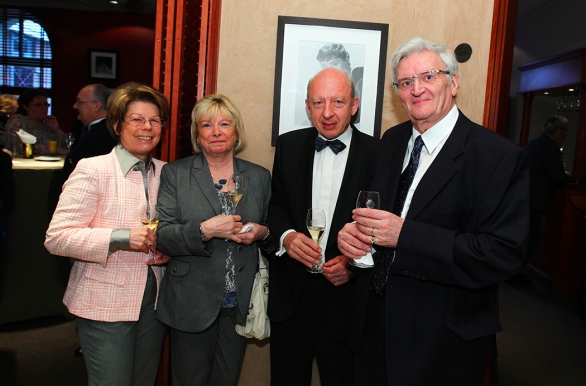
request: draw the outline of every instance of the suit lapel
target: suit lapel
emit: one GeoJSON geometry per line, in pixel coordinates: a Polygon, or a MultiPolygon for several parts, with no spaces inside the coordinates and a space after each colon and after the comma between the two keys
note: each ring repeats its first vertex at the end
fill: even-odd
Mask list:
{"type": "Polygon", "coordinates": [[[216,214],[221,214],[222,210],[220,202],[218,198],[217,192],[213,184],[213,179],[209,170],[207,163],[203,154],[199,154],[194,160],[192,167],[192,175],[198,186],[191,186],[192,191],[201,190],[209,204],[213,209],[216,214]]]}
{"type": "Polygon", "coordinates": [[[454,160],[464,152],[466,138],[470,130],[470,121],[460,111],[458,119],[454,128],[443,147],[419,183],[414,194],[407,214],[407,218],[412,219],[416,217],[437,194],[458,170],[459,166],[454,160]]]}
{"type": "MultiPolygon", "coordinates": [[[[392,141],[389,145],[384,147],[382,151],[391,155],[387,165],[383,166],[382,173],[375,175],[381,181],[374,181],[373,185],[383,187],[380,189],[381,209],[393,212],[396,199],[396,195],[400,181],[401,174],[406,150],[411,136],[412,126],[409,121],[404,127],[399,127],[390,130],[400,130],[397,136],[398,140],[392,141]]],[[[379,153],[379,159],[384,159],[385,155],[379,153]]]]}
{"type": "Polygon", "coordinates": [[[355,191],[360,182],[362,166],[365,151],[375,151],[375,149],[364,149],[364,142],[360,132],[356,128],[352,127],[353,129],[352,138],[349,150],[346,166],[343,177],[329,232],[328,243],[326,248],[330,248],[333,244],[337,244],[337,233],[348,221],[351,215],[351,212],[355,207],[357,197],[344,193],[355,191]]]}
{"type": "MultiPolygon", "coordinates": [[[[300,193],[296,196],[297,218],[298,229],[306,229],[306,224],[305,226],[307,211],[312,207],[312,190],[313,168],[315,149],[315,139],[317,135],[317,130],[313,130],[303,139],[300,147],[299,160],[299,166],[297,169],[297,175],[295,178],[295,182],[297,189],[294,190],[300,193]]],[[[309,235],[307,231],[304,232],[309,235]]]]}

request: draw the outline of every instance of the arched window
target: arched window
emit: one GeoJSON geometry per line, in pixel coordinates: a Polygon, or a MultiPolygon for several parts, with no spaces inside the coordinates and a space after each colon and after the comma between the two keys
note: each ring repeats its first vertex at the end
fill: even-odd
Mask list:
{"type": "Polygon", "coordinates": [[[43,88],[50,91],[52,84],[52,54],[49,39],[44,29],[32,15],[25,11],[3,7],[0,10],[0,86],[3,93],[18,95],[26,88],[43,88]]]}

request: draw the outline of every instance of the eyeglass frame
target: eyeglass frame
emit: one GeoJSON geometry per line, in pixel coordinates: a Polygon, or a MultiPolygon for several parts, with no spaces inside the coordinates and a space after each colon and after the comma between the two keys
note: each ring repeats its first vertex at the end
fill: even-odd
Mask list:
{"type": "Polygon", "coordinates": [[[126,123],[135,127],[144,127],[147,121],[148,121],[151,127],[159,127],[163,128],[165,124],[165,120],[160,118],[156,119],[155,118],[149,119],[144,118],[140,117],[135,117],[133,118],[126,116],[125,119],[129,119],[130,118],[136,120],[141,120],[142,122],[141,124],[137,124],[133,122],[129,122],[123,119],[121,119],[118,121],[126,123]],[[153,121],[158,122],[162,123],[160,124],[162,125],[158,126],[153,125],[153,121]]]}
{"type": "Polygon", "coordinates": [[[449,71],[442,70],[436,69],[431,69],[420,73],[413,76],[400,78],[395,82],[392,83],[396,90],[400,92],[408,90],[412,88],[415,83],[416,78],[420,83],[422,85],[434,84],[438,79],[439,81],[439,76],[436,76],[432,74],[437,74],[453,75],[453,73],[449,71]],[[422,81],[421,78],[423,76],[430,73],[433,75],[433,81],[429,82],[422,81]],[[409,86],[402,88],[398,85],[404,81],[408,79],[409,79],[413,82],[409,86]]]}
{"type": "Polygon", "coordinates": [[[78,107],[83,104],[88,103],[94,103],[99,101],[95,100],[92,100],[86,101],[76,100],[76,102],[74,104],[78,107]]]}
{"type": "Polygon", "coordinates": [[[44,107],[48,108],[52,105],[51,104],[46,102],[44,103],[38,103],[32,104],[32,103],[27,106],[29,107],[41,108],[44,107]]]}

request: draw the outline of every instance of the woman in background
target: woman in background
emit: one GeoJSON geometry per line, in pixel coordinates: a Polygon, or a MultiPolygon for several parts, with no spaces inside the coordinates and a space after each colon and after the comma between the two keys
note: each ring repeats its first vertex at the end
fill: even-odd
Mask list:
{"type": "Polygon", "coordinates": [[[18,106],[17,98],[11,95],[5,94],[0,95],[0,148],[4,148],[4,141],[5,127],[7,122],[10,117],[16,113],[18,106]]]}
{"type": "MultiPolygon", "coordinates": [[[[23,92],[18,99],[18,108],[15,115],[10,118],[6,124],[5,143],[5,147],[11,151],[17,146],[21,146],[22,142],[16,133],[21,129],[36,137],[37,141],[34,146],[34,154],[48,155],[48,142],[51,140],[60,141],[65,138],[65,134],[61,131],[56,117],[48,115],[48,109],[50,105],[47,101],[47,95],[43,89],[28,89],[23,92]]],[[[67,153],[67,149],[59,148],[58,153],[63,154],[67,153]]]]}
{"type": "Polygon", "coordinates": [[[45,246],[52,254],[76,258],[63,301],[75,318],[88,375],[88,385],[136,386],[153,385],[156,377],[164,333],[164,326],[154,318],[159,285],[164,273],[162,265],[169,259],[157,250],[156,232],[141,224],[143,220],[154,217],[161,169],[164,163],[151,157],[151,152],[159,142],[169,111],[168,103],[164,95],[154,88],[136,83],[128,83],[116,88],[108,102],[107,126],[119,143],[109,154],[80,160],[75,169],[65,184],[46,236],[45,246]]]}
{"type": "Polygon", "coordinates": [[[228,386],[237,384],[247,340],[235,332],[235,324],[245,324],[255,274],[258,266],[259,248],[269,254],[273,249],[273,242],[266,224],[271,189],[269,172],[265,168],[234,157],[245,145],[244,127],[240,113],[234,104],[225,96],[218,94],[204,97],[197,102],[192,113],[191,136],[195,155],[166,165],[162,170],[158,202],[160,218],[160,226],[157,232],[159,249],[172,258],[161,287],[157,318],[171,327],[172,384],[176,386],[191,385],[209,385],[228,386]],[[234,212],[232,203],[227,197],[227,184],[234,173],[246,178],[246,190],[234,212]],[[243,223],[253,228],[242,233],[243,223]]]}

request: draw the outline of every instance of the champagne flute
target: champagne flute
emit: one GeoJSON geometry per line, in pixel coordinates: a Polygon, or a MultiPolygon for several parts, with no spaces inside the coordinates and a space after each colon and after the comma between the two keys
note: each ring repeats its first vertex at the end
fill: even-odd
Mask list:
{"type": "Polygon", "coordinates": [[[70,150],[72,146],[75,141],[75,134],[70,132],[68,133],[66,133],[66,135],[65,142],[69,150],[70,150]]]}
{"type": "MultiPolygon", "coordinates": [[[[379,209],[380,205],[380,197],[379,192],[373,191],[360,191],[356,203],[356,208],[379,209]]],[[[372,255],[372,251],[359,259],[351,259],[350,264],[359,268],[370,268],[374,266],[372,255]]]]}
{"type": "MultiPolygon", "coordinates": [[[[157,230],[159,222],[159,217],[158,213],[155,208],[155,210],[150,213],[150,216],[147,212],[146,218],[142,220],[142,226],[146,226],[154,232],[157,230]]],[[[153,251],[149,249],[149,258],[150,260],[154,260],[156,259],[156,255],[153,251]]]]}
{"type": "MultiPolygon", "coordinates": [[[[314,242],[319,245],[319,243],[325,231],[326,225],[326,220],[325,211],[320,208],[312,208],[308,210],[306,221],[306,225],[309,232],[314,242]]],[[[322,273],[322,267],[323,261],[318,264],[314,264],[311,268],[307,268],[307,271],[313,273],[322,273]]]]}
{"type": "Polygon", "coordinates": [[[228,190],[227,194],[232,204],[232,208],[231,213],[234,214],[237,206],[244,194],[246,188],[245,183],[245,179],[244,175],[233,174],[228,182],[228,190]]]}

